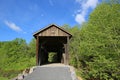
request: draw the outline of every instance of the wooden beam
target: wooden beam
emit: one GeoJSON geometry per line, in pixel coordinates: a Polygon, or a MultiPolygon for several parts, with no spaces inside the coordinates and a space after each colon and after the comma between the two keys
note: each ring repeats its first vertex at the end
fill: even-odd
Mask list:
{"type": "Polygon", "coordinates": [[[69,37],[66,37],[67,41],[65,45],[64,43],[65,53],[65,58],[64,62],[67,66],[69,63],[69,37]]]}
{"type": "Polygon", "coordinates": [[[36,41],[36,65],[38,65],[38,60],[39,48],[39,36],[37,36],[36,41]]]}
{"type": "Polygon", "coordinates": [[[67,42],[66,46],[67,50],[66,48],[67,52],[66,50],[67,54],[66,54],[67,66],[69,63],[69,36],[67,36],[67,42]]]}
{"type": "Polygon", "coordinates": [[[40,39],[39,40],[39,49],[38,60],[38,65],[41,65],[41,54],[42,54],[41,50],[41,46],[40,39]]]}
{"type": "Polygon", "coordinates": [[[64,58],[64,64],[66,64],[66,44],[64,44],[64,49],[65,53],[63,54],[65,54],[63,58],[64,58]]]}
{"type": "Polygon", "coordinates": [[[67,65],[68,65],[68,53],[67,44],[68,43],[64,44],[65,52],[64,64],[67,65]]]}

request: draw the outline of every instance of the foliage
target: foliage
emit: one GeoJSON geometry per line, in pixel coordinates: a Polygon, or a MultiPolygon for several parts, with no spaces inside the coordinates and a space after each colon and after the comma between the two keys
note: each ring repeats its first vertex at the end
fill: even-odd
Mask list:
{"type": "Polygon", "coordinates": [[[57,60],[57,54],[53,52],[50,52],[48,58],[49,56],[48,61],[51,62],[56,62],[57,60]]]}
{"type": "MultiPolygon", "coordinates": [[[[97,7],[92,13],[89,18],[88,22],[85,23],[80,26],[76,25],[78,26],[71,27],[68,25],[67,24],[63,25],[63,29],[64,28],[70,32],[73,36],[70,41],[70,64],[77,68],[77,74],[82,76],[85,80],[120,80],[120,62],[119,64],[120,58],[120,4],[117,2],[111,3],[113,2],[107,3],[106,2],[97,6],[97,7]]],[[[15,76],[20,72],[26,68],[35,65],[35,39],[32,39],[30,43],[28,45],[24,39],[17,38],[17,39],[10,41],[4,42],[0,42],[0,80],[7,80],[7,78],[10,78],[15,76]],[[6,78],[3,77],[8,77],[6,78]]],[[[50,53],[49,57],[49,61],[51,62],[55,62],[53,61],[56,60],[56,54],[54,53],[50,53]]],[[[108,1],[110,0],[106,0],[108,1]]]]}
{"type": "MultiPolygon", "coordinates": [[[[25,40],[17,38],[15,40],[6,42],[0,42],[0,65],[1,63],[0,68],[0,76],[6,77],[10,78],[16,75],[16,73],[17,73],[23,70],[28,67],[35,65],[35,54],[31,52],[34,51],[35,47],[31,45],[28,45],[25,40]],[[13,74],[10,73],[14,72],[13,73],[13,74]]],[[[32,44],[32,42],[29,43],[32,44]]]]}
{"type": "Polygon", "coordinates": [[[90,80],[119,80],[120,78],[120,62],[119,64],[120,58],[120,20],[120,4],[112,4],[104,3],[97,6],[97,7],[92,13],[89,18],[89,20],[87,23],[83,24],[81,28],[77,27],[74,27],[70,29],[71,33],[73,34],[73,38],[71,39],[70,46],[70,64],[74,66],[80,70],[81,71],[80,73],[85,79],[90,80]]]}
{"type": "Polygon", "coordinates": [[[10,80],[8,78],[0,77],[0,80],[10,80]]]}
{"type": "Polygon", "coordinates": [[[33,57],[35,57],[36,47],[35,49],[36,45],[35,42],[36,44],[35,39],[32,39],[28,46],[29,47],[29,51],[27,52],[31,55],[28,56],[33,57]]]}

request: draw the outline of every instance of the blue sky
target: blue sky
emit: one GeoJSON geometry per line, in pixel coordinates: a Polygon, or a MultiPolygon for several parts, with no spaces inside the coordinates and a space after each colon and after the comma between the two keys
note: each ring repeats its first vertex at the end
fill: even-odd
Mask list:
{"type": "Polygon", "coordinates": [[[81,25],[82,23],[87,21],[89,17],[89,15],[94,9],[101,1],[99,0],[0,0],[0,41],[5,41],[12,40],[16,38],[22,38],[26,40],[28,42],[33,38],[32,34],[36,31],[44,27],[45,27],[50,24],[54,23],[60,26],[65,25],[63,24],[68,24],[71,26],[77,25],[79,24],[81,25]]]}

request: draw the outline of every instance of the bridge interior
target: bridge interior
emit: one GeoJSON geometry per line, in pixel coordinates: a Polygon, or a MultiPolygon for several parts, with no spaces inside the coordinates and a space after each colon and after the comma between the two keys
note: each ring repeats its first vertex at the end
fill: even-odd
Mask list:
{"type": "Polygon", "coordinates": [[[49,63],[48,58],[49,53],[51,52],[55,52],[57,54],[57,58],[56,63],[66,63],[65,59],[66,57],[65,58],[65,53],[67,50],[67,37],[63,37],[57,36],[59,37],[54,36],[50,37],[45,37],[41,36],[43,37],[38,37],[39,39],[37,40],[39,40],[38,44],[39,42],[39,47],[38,52],[39,50],[38,55],[38,65],[41,65],[49,63]]]}

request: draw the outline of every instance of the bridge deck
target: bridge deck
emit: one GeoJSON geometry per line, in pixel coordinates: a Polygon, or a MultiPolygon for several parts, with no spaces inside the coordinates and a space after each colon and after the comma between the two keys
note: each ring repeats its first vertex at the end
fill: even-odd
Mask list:
{"type": "Polygon", "coordinates": [[[63,66],[59,66],[55,67],[51,66],[53,67],[48,66],[50,67],[46,66],[48,67],[44,66],[40,66],[36,68],[33,73],[29,74],[28,76],[23,79],[26,80],[72,80],[71,73],[69,67],[63,66]]]}

